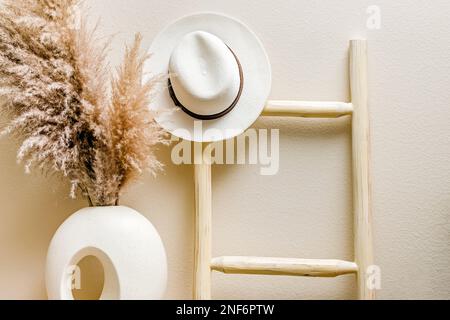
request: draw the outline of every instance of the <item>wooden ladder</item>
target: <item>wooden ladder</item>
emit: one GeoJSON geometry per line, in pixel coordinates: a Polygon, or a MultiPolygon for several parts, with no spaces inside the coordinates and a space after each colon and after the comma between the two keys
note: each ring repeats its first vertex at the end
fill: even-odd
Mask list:
{"type": "Polygon", "coordinates": [[[375,299],[375,289],[371,287],[368,279],[369,269],[373,264],[372,225],[370,190],[371,186],[369,165],[370,161],[370,142],[369,117],[367,101],[368,90],[367,79],[367,45],[365,40],[350,40],[350,71],[351,103],[337,102],[270,101],[266,105],[263,116],[324,118],[335,118],[348,115],[352,116],[353,205],[354,215],[354,251],[355,261],[344,261],[340,260],[250,257],[242,257],[230,256],[212,258],[211,253],[212,208],[211,169],[210,161],[206,161],[204,154],[196,155],[195,164],[195,223],[194,300],[206,300],[211,299],[211,271],[216,271],[233,274],[283,275],[321,277],[333,277],[352,273],[356,274],[359,299],[375,299]]]}

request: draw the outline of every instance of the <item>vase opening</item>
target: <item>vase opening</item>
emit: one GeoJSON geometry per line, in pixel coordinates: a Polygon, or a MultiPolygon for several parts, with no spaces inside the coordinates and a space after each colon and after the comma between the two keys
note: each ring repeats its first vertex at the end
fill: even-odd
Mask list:
{"type": "Polygon", "coordinates": [[[68,267],[65,275],[66,279],[61,284],[62,295],[69,300],[116,300],[120,298],[120,288],[116,270],[110,258],[100,249],[92,247],[88,247],[81,250],[73,257],[68,267]]]}

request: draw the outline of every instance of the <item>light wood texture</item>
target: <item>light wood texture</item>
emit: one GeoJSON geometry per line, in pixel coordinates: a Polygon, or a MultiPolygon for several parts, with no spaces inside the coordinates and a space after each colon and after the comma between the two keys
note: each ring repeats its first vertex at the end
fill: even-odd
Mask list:
{"type": "Polygon", "coordinates": [[[266,106],[263,112],[263,116],[275,116],[294,117],[317,118],[335,118],[352,114],[353,110],[353,107],[351,103],[339,102],[330,102],[308,101],[282,101],[273,100],[267,102],[266,106]]]}
{"type": "MultiPolygon", "coordinates": [[[[371,282],[367,271],[373,264],[370,164],[370,133],[368,103],[367,63],[367,45],[365,40],[351,40],[350,45],[350,78],[352,103],[335,102],[269,101],[263,113],[264,116],[282,116],[328,118],[334,118],[347,115],[352,115],[352,149],[353,173],[354,240],[355,262],[335,260],[247,257],[222,257],[211,259],[211,208],[212,204],[211,187],[211,168],[210,161],[205,161],[202,155],[195,154],[195,176],[196,220],[195,244],[194,283],[194,299],[211,299],[211,270],[227,273],[244,274],[281,275],[324,277],[332,277],[356,272],[358,285],[358,299],[375,299],[375,289],[370,286],[371,282]]],[[[204,145],[195,144],[202,150],[204,145]]]]}
{"type": "Polygon", "coordinates": [[[230,274],[247,274],[270,275],[308,276],[309,277],[334,277],[345,274],[356,273],[358,269],[356,263],[347,261],[337,260],[309,259],[277,258],[251,257],[244,257],[228,256],[226,257],[220,257],[212,259],[211,264],[212,270],[230,274]]]}
{"type": "Polygon", "coordinates": [[[375,290],[369,286],[369,281],[367,273],[367,269],[373,264],[371,194],[370,165],[370,133],[368,103],[367,62],[367,45],[365,40],[352,40],[350,47],[350,77],[352,101],[354,108],[352,122],[352,129],[353,149],[352,153],[353,163],[353,196],[354,218],[354,240],[355,260],[359,268],[357,279],[358,283],[358,295],[359,299],[375,299],[375,290]]]}
{"type": "MultiPolygon", "coordinates": [[[[194,279],[193,298],[196,300],[207,300],[211,299],[211,271],[210,267],[211,255],[211,234],[212,212],[211,166],[210,162],[203,158],[202,151],[200,154],[195,152],[195,201],[195,219],[194,268],[194,279]]],[[[203,146],[200,142],[195,148],[203,151],[203,146]]]]}

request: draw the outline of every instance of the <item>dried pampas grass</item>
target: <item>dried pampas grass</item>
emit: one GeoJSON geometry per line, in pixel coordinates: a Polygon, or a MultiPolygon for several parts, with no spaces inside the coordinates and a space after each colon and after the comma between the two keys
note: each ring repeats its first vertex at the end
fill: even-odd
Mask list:
{"type": "Polygon", "coordinates": [[[123,64],[118,70],[110,89],[108,65],[106,61],[107,44],[102,44],[95,36],[94,30],[89,30],[82,20],[75,29],[73,15],[77,10],[80,0],[4,0],[4,5],[0,13],[0,93],[1,109],[9,118],[9,123],[1,134],[11,134],[21,139],[21,145],[17,154],[18,161],[23,162],[27,171],[34,167],[50,172],[60,173],[69,179],[72,187],[71,194],[74,198],[78,189],[89,199],[91,205],[102,206],[117,204],[122,188],[143,171],[157,172],[162,167],[154,155],[155,145],[167,142],[165,132],[155,123],[152,112],[148,108],[156,79],[143,84],[141,80],[143,65],[148,56],[140,54],[141,37],[137,35],[133,45],[127,49],[123,64]]]}

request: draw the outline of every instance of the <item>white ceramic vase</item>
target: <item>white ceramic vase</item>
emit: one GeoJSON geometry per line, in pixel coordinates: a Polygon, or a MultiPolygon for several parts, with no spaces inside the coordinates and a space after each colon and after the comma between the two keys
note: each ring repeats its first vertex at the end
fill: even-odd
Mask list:
{"type": "Polygon", "coordinates": [[[60,226],[52,240],[47,254],[46,279],[48,298],[52,300],[73,300],[72,287],[77,263],[87,256],[94,256],[102,263],[104,271],[104,287],[100,299],[105,300],[137,300],[162,299],[165,292],[167,280],[167,262],[166,255],[162,241],[156,229],[146,218],[136,211],[127,207],[120,206],[116,207],[95,207],[82,209],[71,216],[60,226]]]}

